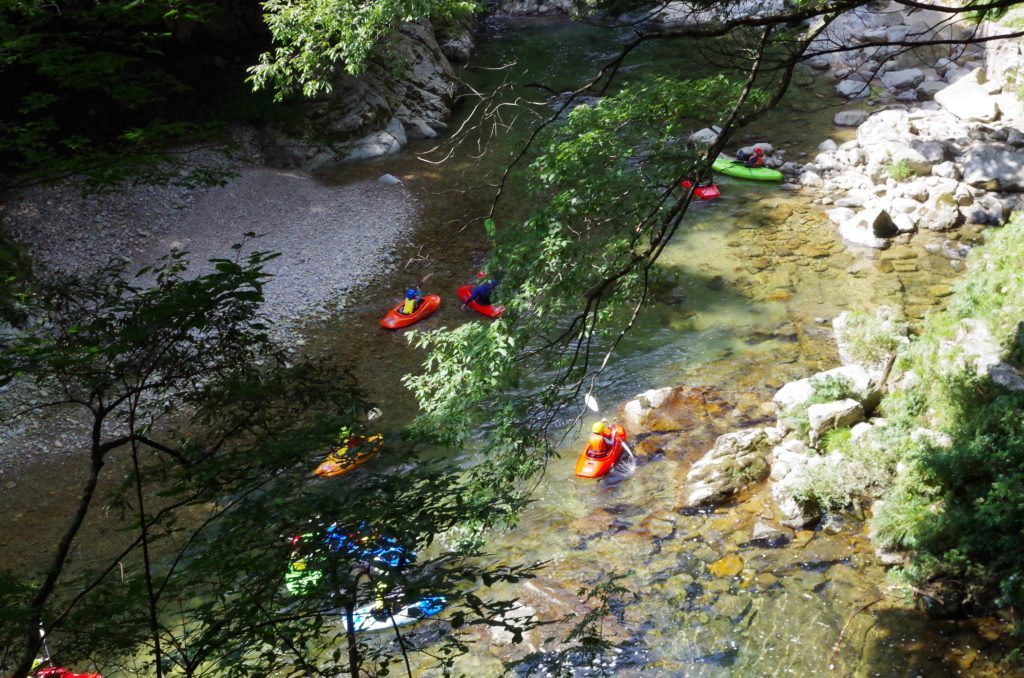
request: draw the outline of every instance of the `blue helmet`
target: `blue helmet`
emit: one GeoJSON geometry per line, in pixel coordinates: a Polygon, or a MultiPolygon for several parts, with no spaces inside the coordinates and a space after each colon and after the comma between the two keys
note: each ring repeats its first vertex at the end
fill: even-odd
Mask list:
{"type": "Polygon", "coordinates": [[[417,290],[414,288],[408,288],[406,294],[406,298],[409,299],[414,299],[417,295],[417,290]]]}

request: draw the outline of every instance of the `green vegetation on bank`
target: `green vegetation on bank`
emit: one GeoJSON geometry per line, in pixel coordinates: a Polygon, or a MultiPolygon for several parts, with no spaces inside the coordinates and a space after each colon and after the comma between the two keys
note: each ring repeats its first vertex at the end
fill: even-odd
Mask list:
{"type": "Polygon", "coordinates": [[[957,284],[948,310],[928,318],[920,334],[899,362],[913,383],[881,403],[886,422],[884,443],[898,450],[899,469],[873,520],[874,537],[883,547],[913,550],[913,559],[903,572],[912,580],[921,583],[938,578],[961,581],[965,604],[989,604],[1020,609],[1024,601],[1024,482],[1024,393],[1004,388],[985,373],[979,375],[969,351],[965,360],[964,337],[972,319],[982,322],[1003,351],[1002,360],[1018,370],[1024,363],[1024,217],[1020,213],[1004,228],[993,233],[985,245],[972,253],[965,278],[957,284]]]}
{"type": "MultiPolygon", "coordinates": [[[[916,337],[901,353],[896,366],[896,389],[879,405],[884,421],[858,440],[836,432],[826,440],[826,448],[843,452],[842,463],[809,479],[802,500],[835,510],[865,496],[882,497],[874,506],[872,537],[882,548],[907,552],[910,560],[897,572],[920,590],[939,590],[946,610],[1021,609],[1024,601],[1024,493],[1024,393],[994,382],[986,366],[1001,358],[1011,377],[1024,363],[1024,217],[1019,213],[1004,229],[993,231],[985,245],[971,253],[967,274],[956,285],[948,309],[927,318],[916,337]],[[982,355],[988,356],[985,369],[977,369],[982,355]]],[[[862,322],[856,331],[871,336],[878,333],[862,322]]]]}

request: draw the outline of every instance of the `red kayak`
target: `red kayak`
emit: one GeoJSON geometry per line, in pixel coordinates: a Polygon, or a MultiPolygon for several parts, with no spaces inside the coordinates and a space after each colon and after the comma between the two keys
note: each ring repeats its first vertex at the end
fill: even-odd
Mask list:
{"type": "MultiPolygon", "coordinates": [[[[705,186],[699,186],[694,189],[694,195],[698,198],[704,200],[711,200],[719,198],[722,195],[716,185],[712,183],[705,186]]],[[[679,185],[685,189],[689,189],[692,184],[689,180],[684,180],[679,185]]]]}
{"type": "Polygon", "coordinates": [[[624,442],[626,438],[626,430],[620,425],[616,424],[611,427],[613,442],[610,449],[605,449],[601,434],[593,434],[578,458],[574,475],[585,478],[600,478],[607,474],[618,461],[622,453],[624,442]]]}
{"type": "MultiPolygon", "coordinates": [[[[483,305],[473,300],[468,306],[482,315],[492,318],[497,318],[501,316],[505,310],[505,307],[500,305],[483,305]]],[[[471,293],[474,285],[465,285],[457,288],[457,294],[460,300],[465,304],[471,293]]]]}
{"type": "Polygon", "coordinates": [[[437,295],[425,295],[420,303],[418,308],[411,314],[407,315],[401,312],[405,302],[400,303],[390,311],[385,317],[380,320],[380,325],[387,329],[393,330],[409,326],[427,317],[437,310],[441,302],[441,298],[437,295]]]}
{"type": "Polygon", "coordinates": [[[30,675],[34,678],[101,678],[100,673],[76,673],[62,667],[51,667],[53,666],[38,669],[30,675]]]}

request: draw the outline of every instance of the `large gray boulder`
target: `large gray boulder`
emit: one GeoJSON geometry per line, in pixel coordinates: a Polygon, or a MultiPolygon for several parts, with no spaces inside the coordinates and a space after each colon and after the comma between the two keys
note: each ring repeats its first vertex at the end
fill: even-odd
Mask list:
{"type": "Polygon", "coordinates": [[[926,161],[932,165],[940,164],[947,160],[948,156],[948,152],[946,146],[940,141],[932,139],[913,139],[910,143],[910,147],[921,155],[926,161]]]}
{"type": "Polygon", "coordinates": [[[825,432],[832,430],[849,427],[856,423],[864,421],[864,409],[861,403],[851,398],[836,401],[810,405],[807,410],[809,423],[809,440],[812,445],[817,444],[825,432]]]}
{"type": "Polygon", "coordinates": [[[987,376],[1005,388],[1016,391],[1024,391],[1024,378],[1019,369],[1003,361],[1004,348],[991,332],[988,326],[982,320],[970,318],[961,320],[953,340],[941,342],[940,351],[943,358],[944,369],[949,373],[967,367],[980,376],[987,376]]]}
{"type": "Polygon", "coordinates": [[[800,174],[799,182],[802,186],[811,187],[821,187],[823,184],[823,180],[817,173],[808,171],[800,174]]]}
{"type": "Polygon", "coordinates": [[[834,115],[833,121],[836,126],[856,127],[863,123],[868,117],[867,111],[859,108],[840,111],[834,115]]]}
{"type": "MultiPolygon", "coordinates": [[[[952,365],[953,369],[957,369],[964,364],[972,367],[978,376],[984,376],[991,366],[999,363],[1003,352],[1002,347],[990,331],[986,323],[978,319],[968,318],[961,321],[951,345],[957,350],[950,351],[958,354],[952,365]]],[[[943,348],[947,348],[949,344],[945,342],[943,348]]]]}
{"type": "Polygon", "coordinates": [[[882,141],[895,141],[905,145],[907,139],[913,136],[909,116],[905,110],[889,109],[871,115],[857,130],[856,139],[860,147],[864,149],[871,149],[882,141]]]}
{"type": "Polygon", "coordinates": [[[894,237],[899,234],[899,230],[886,210],[879,207],[870,207],[859,212],[851,219],[840,226],[839,230],[840,236],[852,244],[880,249],[888,246],[886,238],[894,237]]]}
{"type": "Polygon", "coordinates": [[[940,80],[927,80],[917,86],[916,91],[918,98],[924,101],[928,101],[934,99],[935,95],[948,87],[948,84],[940,80]]]}
{"type": "Polygon", "coordinates": [[[773,402],[784,412],[807,402],[812,396],[816,385],[831,379],[843,379],[849,382],[854,390],[867,402],[874,398],[874,380],[865,368],[857,364],[850,364],[816,373],[810,377],[787,383],[777,391],[773,398],[773,402]]]}
{"type": "Polygon", "coordinates": [[[935,202],[923,206],[919,213],[918,226],[933,231],[945,231],[957,227],[963,222],[963,218],[957,206],[947,202],[935,202]]]}
{"type": "Polygon", "coordinates": [[[384,130],[372,133],[358,140],[352,144],[351,149],[345,160],[353,161],[364,160],[394,154],[401,150],[408,141],[402,124],[397,118],[393,118],[384,130]]]}
{"type": "Polygon", "coordinates": [[[839,225],[853,218],[856,214],[853,209],[846,207],[838,207],[826,212],[826,214],[830,221],[835,225],[839,225]]]}
{"type": "Polygon", "coordinates": [[[696,143],[709,145],[713,143],[717,140],[720,130],[709,128],[703,128],[689,135],[689,141],[696,143]]]}
{"type": "Polygon", "coordinates": [[[673,387],[663,387],[645,391],[626,403],[623,409],[625,425],[632,429],[644,429],[648,427],[651,416],[670,399],[673,393],[673,387]]]}
{"type": "Polygon", "coordinates": [[[1024,376],[1019,369],[1007,363],[998,363],[989,368],[988,373],[990,378],[996,383],[1011,391],[1020,392],[1024,392],[1024,376]]]}
{"type": "Polygon", "coordinates": [[[352,75],[339,68],[331,78],[331,92],[306,102],[302,106],[300,120],[283,129],[269,129],[264,135],[264,150],[270,165],[282,167],[301,167],[310,171],[322,170],[348,160],[360,160],[395,153],[411,138],[428,138],[445,129],[460,82],[438,42],[430,22],[424,19],[398,25],[385,45],[378,47],[365,70],[358,75],[352,75]]]}
{"type": "MultiPolygon", "coordinates": [[[[881,376],[888,358],[878,345],[864,346],[869,352],[881,354],[877,361],[867,365],[865,357],[856,353],[855,337],[850,328],[851,313],[845,310],[832,320],[833,333],[840,359],[847,371],[842,373],[848,379],[861,391],[866,393],[873,390],[881,376]]],[[[895,341],[904,345],[909,343],[909,327],[899,311],[894,307],[883,305],[876,308],[874,316],[869,322],[873,328],[871,335],[878,338],[877,343],[895,341]]],[[[874,406],[872,399],[881,396],[876,393],[870,393],[862,402],[869,410],[874,406]]]]}
{"type": "Polygon", "coordinates": [[[905,163],[916,176],[926,176],[931,174],[933,163],[928,160],[922,152],[909,146],[899,146],[892,149],[890,152],[891,161],[895,163],[905,163]]]}
{"type": "Polygon", "coordinates": [[[884,86],[893,91],[901,91],[915,88],[925,80],[925,74],[920,68],[910,68],[908,69],[890,71],[881,75],[881,80],[884,86]]]}
{"type": "Polygon", "coordinates": [[[838,83],[836,87],[838,93],[842,96],[848,99],[867,98],[870,94],[870,89],[868,83],[852,79],[847,79],[838,83]]]}
{"type": "Polygon", "coordinates": [[[687,476],[688,487],[683,500],[683,507],[690,507],[711,504],[729,497],[750,483],[762,480],[769,475],[767,456],[771,445],[764,429],[756,428],[727,433],[719,437],[712,448],[693,464],[687,476]]]}
{"type": "Polygon", "coordinates": [[[1000,143],[983,143],[971,147],[966,155],[963,165],[963,180],[970,185],[992,191],[1020,192],[1024,190],[1024,151],[1000,143]]]}
{"type": "Polygon", "coordinates": [[[934,95],[934,100],[950,113],[963,120],[978,122],[990,122],[998,119],[1000,113],[997,102],[986,90],[982,85],[984,81],[984,72],[980,69],[976,69],[961,77],[945,88],[934,95]]]}
{"type": "Polygon", "coordinates": [[[772,496],[780,515],[782,525],[797,529],[804,527],[816,521],[821,515],[812,508],[801,504],[796,499],[799,490],[806,484],[808,473],[818,466],[827,464],[831,465],[841,463],[836,453],[825,456],[809,454],[804,444],[797,440],[790,440],[774,448],[770,456],[771,462],[770,478],[772,496]]]}

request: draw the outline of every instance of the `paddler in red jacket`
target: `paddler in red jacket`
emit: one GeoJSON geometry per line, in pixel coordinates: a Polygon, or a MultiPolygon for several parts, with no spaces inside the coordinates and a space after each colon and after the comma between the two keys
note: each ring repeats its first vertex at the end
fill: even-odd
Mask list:
{"type": "Polygon", "coordinates": [[[764,166],[764,158],[762,149],[759,147],[755,147],[753,152],[745,161],[745,166],[748,167],[755,168],[764,166]]]}

